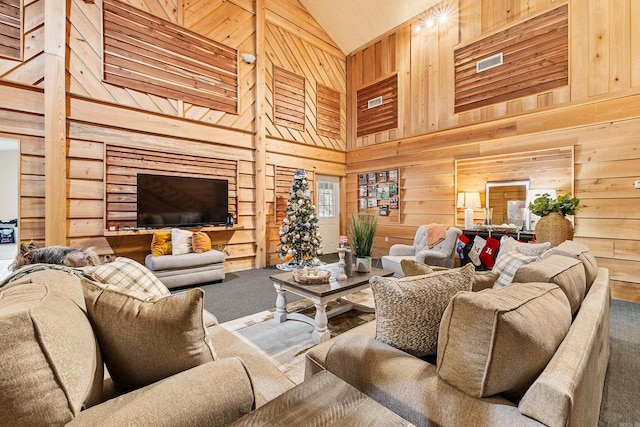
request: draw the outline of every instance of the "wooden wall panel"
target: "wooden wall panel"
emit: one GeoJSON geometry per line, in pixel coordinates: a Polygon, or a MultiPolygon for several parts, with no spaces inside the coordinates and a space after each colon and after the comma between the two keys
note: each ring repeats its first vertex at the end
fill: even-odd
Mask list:
{"type": "Polygon", "coordinates": [[[318,128],[318,118],[320,114],[317,107],[317,89],[320,84],[342,94],[346,93],[346,70],[345,57],[319,26],[303,7],[295,0],[267,1],[265,51],[267,57],[266,72],[266,110],[268,118],[266,125],[267,137],[281,139],[334,150],[344,150],[346,146],[346,97],[340,96],[340,118],[338,124],[340,130],[339,134],[325,135],[318,128]],[[273,116],[274,66],[291,72],[305,78],[305,126],[303,131],[280,125],[275,120],[273,116]]]}
{"type": "Polygon", "coordinates": [[[274,124],[283,126],[301,131],[305,130],[305,78],[281,68],[273,66],[273,112],[274,124]]]}
{"type": "Polygon", "coordinates": [[[346,58],[350,69],[347,95],[349,115],[356,115],[356,90],[375,79],[378,73],[397,71],[399,76],[399,126],[397,130],[379,132],[373,135],[356,137],[356,120],[350,120],[348,147],[353,148],[440,131],[462,125],[467,125],[587,101],[593,97],[618,95],[639,88],[640,38],[636,37],[640,23],[637,5],[633,1],[589,0],[537,0],[533,2],[496,2],[489,0],[461,0],[452,6],[445,1],[368,44],[346,58]],[[454,62],[451,51],[505,31],[518,23],[565,6],[568,8],[569,68],[568,84],[527,95],[520,94],[515,100],[498,100],[494,103],[459,113],[454,112],[455,89],[452,80],[454,73],[454,62]],[[424,28],[424,17],[435,13],[445,5],[451,9],[454,17],[445,24],[432,29],[424,28]]]}
{"type": "Polygon", "coordinates": [[[341,93],[327,86],[317,83],[316,93],[317,97],[316,101],[317,111],[316,121],[317,125],[316,129],[319,135],[339,139],[341,138],[341,131],[340,120],[342,111],[341,108],[341,93]]]}
{"type": "Polygon", "coordinates": [[[119,86],[130,88],[160,96],[181,100],[220,111],[236,114],[238,109],[238,54],[235,49],[202,36],[181,26],[157,17],[140,9],[131,7],[114,0],[103,0],[104,81],[119,86]]]}
{"type": "Polygon", "coordinates": [[[21,7],[21,0],[0,0],[0,57],[16,60],[22,60],[22,21],[21,16],[22,12],[21,7]]]}
{"type": "Polygon", "coordinates": [[[398,128],[398,76],[394,75],[362,88],[357,91],[357,136],[359,137],[393,129],[398,128]],[[381,99],[379,105],[369,107],[369,102],[377,98],[381,99]]]}
{"type": "Polygon", "coordinates": [[[455,112],[457,113],[488,105],[554,89],[568,84],[568,5],[563,6],[514,25],[507,29],[455,49],[455,112]],[[476,62],[501,53],[503,64],[481,72],[476,71],[476,62]]]}
{"type": "Polygon", "coordinates": [[[21,38],[22,36],[22,55],[14,59],[4,57],[0,57],[0,80],[42,87],[44,78],[44,0],[24,0],[23,2],[21,38]]]}

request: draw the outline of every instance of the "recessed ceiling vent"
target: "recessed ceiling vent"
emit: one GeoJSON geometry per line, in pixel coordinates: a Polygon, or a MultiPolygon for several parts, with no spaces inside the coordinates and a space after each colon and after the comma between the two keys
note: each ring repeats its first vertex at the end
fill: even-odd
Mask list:
{"type": "Polygon", "coordinates": [[[371,99],[368,102],[368,109],[369,109],[382,105],[382,96],[378,96],[378,97],[371,99]]]}
{"type": "Polygon", "coordinates": [[[494,68],[503,64],[503,54],[502,52],[495,55],[486,58],[476,62],[476,71],[477,73],[485,71],[489,69],[494,68]]]}

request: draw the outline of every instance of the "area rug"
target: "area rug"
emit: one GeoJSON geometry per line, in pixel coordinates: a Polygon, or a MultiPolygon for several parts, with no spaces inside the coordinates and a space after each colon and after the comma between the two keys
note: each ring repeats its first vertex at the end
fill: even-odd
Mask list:
{"type": "MultiPolygon", "coordinates": [[[[288,377],[297,384],[301,383],[304,378],[304,358],[307,351],[316,345],[312,340],[313,326],[303,322],[292,320],[279,323],[274,320],[275,308],[263,312],[224,323],[221,326],[234,333],[250,345],[270,358],[275,365],[288,377]]],[[[351,310],[329,319],[328,328],[332,337],[339,335],[343,332],[375,319],[374,313],[367,313],[356,310],[351,310]]],[[[298,312],[313,318],[316,310],[310,300],[304,299],[286,305],[289,313],[298,312]]],[[[373,308],[374,304],[371,290],[367,289],[353,294],[346,298],[350,301],[373,308]]],[[[328,303],[327,311],[331,309],[336,303],[328,303]]]]}

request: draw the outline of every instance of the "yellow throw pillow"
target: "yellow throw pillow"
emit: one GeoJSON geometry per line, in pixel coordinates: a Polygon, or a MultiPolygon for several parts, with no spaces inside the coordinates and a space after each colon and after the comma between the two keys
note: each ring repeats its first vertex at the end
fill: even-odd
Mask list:
{"type": "Polygon", "coordinates": [[[212,246],[211,241],[209,237],[206,232],[200,231],[193,233],[192,238],[193,252],[197,253],[201,253],[206,252],[211,250],[212,246]]]}
{"type": "Polygon", "coordinates": [[[197,288],[167,296],[156,296],[83,279],[82,283],[88,315],[99,342],[105,364],[115,384],[119,387],[129,389],[142,387],[199,365],[212,361],[216,358],[208,332],[204,326],[203,313],[204,290],[197,288]]]}
{"type": "Polygon", "coordinates": [[[151,252],[152,256],[171,255],[172,253],[171,230],[167,230],[165,231],[158,231],[154,232],[151,245],[151,252]]]}
{"type": "Polygon", "coordinates": [[[401,267],[405,277],[415,276],[422,275],[431,274],[434,270],[426,264],[420,263],[414,260],[407,259],[403,259],[401,262],[401,267]]]}

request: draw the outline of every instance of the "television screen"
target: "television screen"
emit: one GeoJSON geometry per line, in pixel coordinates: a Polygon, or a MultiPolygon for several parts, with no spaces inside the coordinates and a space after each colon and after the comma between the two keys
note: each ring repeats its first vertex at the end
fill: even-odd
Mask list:
{"type": "Polygon", "coordinates": [[[166,227],[190,227],[225,224],[228,212],[228,180],[146,174],[137,174],[137,227],[161,228],[166,227]]]}

